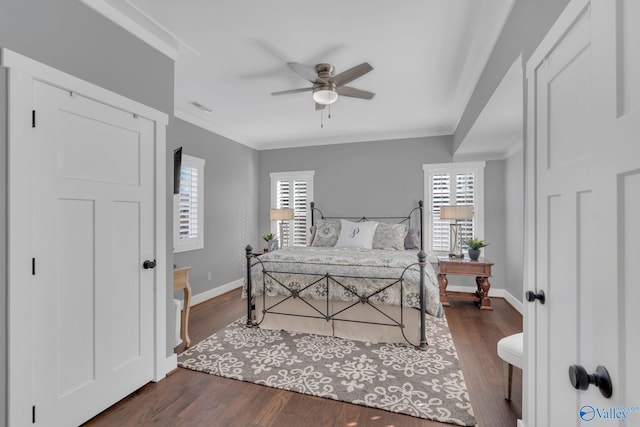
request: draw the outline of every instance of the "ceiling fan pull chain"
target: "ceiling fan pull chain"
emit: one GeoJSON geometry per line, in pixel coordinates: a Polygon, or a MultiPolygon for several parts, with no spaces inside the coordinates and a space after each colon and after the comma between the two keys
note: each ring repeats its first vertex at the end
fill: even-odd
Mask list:
{"type": "Polygon", "coordinates": [[[321,110],[321,128],[323,128],[323,110],[321,110]]]}
{"type": "Polygon", "coordinates": [[[331,104],[329,104],[328,107],[328,118],[331,119],[331,104]]]}

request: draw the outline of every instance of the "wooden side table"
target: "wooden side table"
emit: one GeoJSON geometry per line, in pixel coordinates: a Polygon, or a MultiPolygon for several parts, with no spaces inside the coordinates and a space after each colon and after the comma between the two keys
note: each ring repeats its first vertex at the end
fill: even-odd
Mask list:
{"type": "Polygon", "coordinates": [[[184,292],[184,296],[183,309],[181,314],[182,334],[182,339],[186,347],[189,347],[191,341],[188,332],[188,326],[190,310],[192,290],[189,281],[189,274],[190,266],[183,267],[175,267],[174,271],[173,288],[174,292],[182,289],[184,292]]]}
{"type": "Polygon", "coordinates": [[[491,276],[491,268],[494,263],[485,258],[481,258],[477,261],[473,261],[469,259],[450,259],[447,257],[438,257],[438,278],[440,290],[440,299],[443,306],[450,306],[449,300],[457,300],[474,301],[482,310],[492,310],[491,301],[489,297],[490,284],[489,279],[491,276]],[[448,280],[447,279],[447,274],[470,276],[475,276],[477,289],[475,292],[455,292],[447,291],[448,280]]]}

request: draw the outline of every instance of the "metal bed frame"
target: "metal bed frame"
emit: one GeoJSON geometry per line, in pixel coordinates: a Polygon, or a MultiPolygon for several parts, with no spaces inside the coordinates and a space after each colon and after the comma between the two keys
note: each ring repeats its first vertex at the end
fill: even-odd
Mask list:
{"type": "MultiPolygon", "coordinates": [[[[428,346],[426,337],[424,271],[426,264],[426,258],[421,237],[420,250],[417,255],[418,261],[405,267],[399,278],[362,277],[333,275],[328,272],[322,275],[316,274],[285,272],[281,271],[277,272],[268,271],[260,258],[253,252],[253,248],[249,245],[245,248],[247,275],[246,281],[247,299],[247,327],[258,327],[268,313],[333,321],[362,323],[385,326],[396,326],[400,328],[403,337],[410,344],[421,350],[426,350],[428,346]],[[408,269],[418,264],[420,275],[420,289],[419,293],[420,307],[420,341],[417,345],[409,341],[405,334],[404,313],[404,276],[408,269]],[[252,275],[251,268],[259,262],[262,267],[263,279],[269,278],[287,290],[289,296],[282,296],[281,300],[269,307],[266,306],[266,293],[264,289],[267,280],[263,280],[263,290],[262,294],[263,302],[262,318],[258,323],[252,319],[252,312],[255,306],[252,295],[252,275]],[[400,321],[395,320],[376,305],[370,301],[371,298],[393,286],[400,286],[400,321]],[[388,319],[388,323],[347,319],[342,319],[336,316],[359,304],[366,304],[388,319]],[[360,295],[341,283],[341,279],[351,278],[374,279],[380,281],[388,281],[388,284],[373,292],[360,295]],[[339,288],[356,297],[356,301],[339,311],[330,315],[330,305],[329,286],[330,282],[336,284],[339,288]],[[309,288],[322,282],[326,288],[326,298],[320,301],[326,301],[326,308],[324,312],[308,302],[300,293],[309,288]],[[317,278],[306,284],[300,289],[292,289],[277,279],[277,274],[299,274],[309,276],[317,276],[317,278]],[[279,312],[277,306],[290,299],[297,299],[312,309],[315,313],[311,315],[279,312]]],[[[407,223],[408,228],[411,223],[411,218],[415,211],[419,211],[420,237],[423,230],[423,202],[419,201],[417,207],[413,208],[406,217],[325,217],[320,209],[316,208],[314,202],[310,202],[311,214],[311,224],[315,226],[315,211],[319,212],[321,219],[351,219],[359,222],[371,220],[394,220],[398,223],[407,223]]]]}

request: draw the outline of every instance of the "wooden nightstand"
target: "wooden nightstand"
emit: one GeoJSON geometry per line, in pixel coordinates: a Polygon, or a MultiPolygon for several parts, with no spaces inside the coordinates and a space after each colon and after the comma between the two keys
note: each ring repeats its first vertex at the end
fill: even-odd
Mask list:
{"type": "Polygon", "coordinates": [[[178,290],[184,290],[184,297],[183,308],[181,317],[182,329],[182,339],[186,347],[189,347],[191,341],[188,332],[188,327],[192,292],[189,280],[189,274],[190,266],[186,266],[184,267],[175,267],[174,271],[173,288],[174,292],[178,290]]]}
{"type": "Polygon", "coordinates": [[[438,257],[438,278],[440,290],[440,297],[441,303],[445,306],[450,306],[449,300],[457,300],[474,301],[478,305],[480,309],[488,310],[492,310],[491,301],[488,294],[490,289],[489,277],[491,277],[491,267],[494,263],[487,259],[481,258],[477,261],[472,261],[469,259],[450,259],[447,257],[438,257]],[[477,288],[476,292],[455,292],[447,291],[448,280],[447,279],[447,274],[470,276],[475,276],[477,288]]]}

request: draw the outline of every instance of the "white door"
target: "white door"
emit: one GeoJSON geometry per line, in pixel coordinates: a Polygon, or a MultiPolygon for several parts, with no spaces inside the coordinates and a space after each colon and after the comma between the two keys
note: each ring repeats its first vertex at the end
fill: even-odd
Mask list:
{"type": "Polygon", "coordinates": [[[36,124],[33,130],[33,235],[34,277],[33,342],[34,398],[36,424],[50,426],[71,426],[80,424],[151,380],[153,375],[153,270],[142,269],[143,261],[154,254],[153,178],[154,141],[153,122],[47,84],[34,81],[33,96],[36,124]]]}
{"type": "Polygon", "coordinates": [[[640,3],[635,0],[573,0],[534,54],[527,66],[528,90],[528,186],[529,220],[526,288],[546,293],[546,301],[527,304],[525,314],[526,344],[524,423],[528,427],[599,425],[640,425],[640,371],[636,361],[640,351],[640,339],[634,329],[640,322],[640,311],[636,308],[640,290],[633,266],[636,262],[634,243],[640,239],[640,3]],[[592,375],[600,365],[607,369],[612,381],[612,396],[606,399],[595,384],[584,391],[577,391],[570,382],[569,367],[579,365],[592,375]]]}

